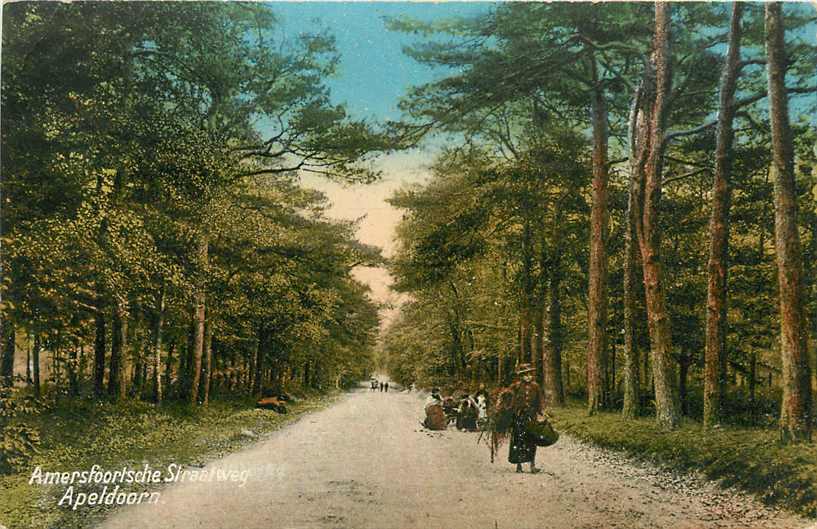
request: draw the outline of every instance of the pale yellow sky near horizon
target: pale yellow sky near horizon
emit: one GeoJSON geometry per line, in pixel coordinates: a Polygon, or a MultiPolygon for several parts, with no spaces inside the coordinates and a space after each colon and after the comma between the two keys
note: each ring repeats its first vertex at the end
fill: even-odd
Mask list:
{"type": "MultiPolygon", "coordinates": [[[[433,157],[428,150],[417,150],[384,155],[375,161],[375,166],[383,172],[383,178],[374,184],[347,185],[311,176],[301,176],[303,186],[325,192],[331,204],[327,211],[329,218],[348,220],[360,219],[357,235],[361,242],[382,248],[385,257],[391,256],[395,248],[394,235],[395,229],[401,218],[402,212],[385,202],[394,192],[407,184],[420,183],[426,180],[429,174],[428,164],[433,157]]],[[[354,271],[354,277],[370,286],[372,299],[377,302],[389,304],[393,307],[382,311],[382,324],[387,324],[394,316],[400,303],[405,297],[390,290],[393,279],[385,268],[358,267],[354,271]]]]}

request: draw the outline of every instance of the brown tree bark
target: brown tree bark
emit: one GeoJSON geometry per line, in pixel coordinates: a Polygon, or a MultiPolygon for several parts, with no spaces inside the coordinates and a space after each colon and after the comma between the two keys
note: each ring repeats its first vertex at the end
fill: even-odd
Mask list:
{"type": "Polygon", "coordinates": [[[592,182],[591,230],[588,300],[588,333],[589,339],[587,365],[588,413],[594,415],[604,404],[604,372],[607,362],[607,279],[608,263],[607,246],[609,217],[608,210],[608,178],[607,155],[608,137],[607,110],[603,89],[600,83],[595,58],[591,58],[593,75],[592,128],[593,143],[592,166],[593,175],[592,182]]]}
{"type": "Polygon", "coordinates": [[[161,373],[162,369],[161,362],[162,334],[162,330],[164,321],[165,301],[165,286],[162,282],[157,298],[156,314],[154,324],[152,340],[153,394],[153,399],[155,403],[162,403],[162,380],[161,373]]]}
{"type": "Polygon", "coordinates": [[[778,274],[781,333],[782,380],[783,393],[780,426],[781,438],[786,442],[811,440],[811,400],[810,369],[808,355],[808,333],[803,294],[803,270],[802,253],[797,221],[797,198],[795,185],[793,147],[788,114],[788,98],[785,86],[785,72],[787,64],[784,41],[784,28],[780,3],[768,3],[765,7],[765,19],[768,87],[772,141],[772,172],[774,183],[775,227],[775,243],[778,274]]]}
{"type": "Polygon", "coordinates": [[[669,315],[666,304],[662,264],[660,258],[661,231],[660,224],[660,201],[662,189],[662,172],[665,130],[668,113],[672,78],[671,63],[670,4],[665,2],[655,2],[655,32],[650,63],[645,81],[653,85],[653,89],[643,91],[652,95],[646,103],[649,107],[648,119],[640,121],[648,130],[641,135],[648,142],[643,169],[643,185],[641,189],[641,215],[638,231],[647,306],[649,332],[651,337],[653,378],[655,390],[656,418],[659,425],[667,429],[674,429],[679,425],[680,419],[678,392],[671,359],[672,341],[669,315]]]}
{"type": "Polygon", "coordinates": [[[641,96],[638,91],[634,96],[629,121],[629,142],[630,170],[628,186],[628,203],[625,233],[624,282],[624,329],[625,353],[623,406],[622,413],[625,418],[634,418],[640,415],[640,390],[639,357],[635,318],[636,309],[638,244],[636,230],[639,214],[639,187],[636,175],[639,170],[638,161],[643,156],[637,151],[639,142],[636,136],[638,110],[641,96]]]}
{"type": "MultiPolygon", "coordinates": [[[[204,276],[199,279],[200,282],[194,295],[193,347],[191,361],[191,379],[189,393],[189,402],[194,405],[198,401],[204,343],[205,317],[205,297],[204,276]]],[[[207,236],[201,235],[199,239],[198,253],[197,258],[202,271],[207,269],[208,264],[208,253],[209,241],[207,236]]]]}
{"type": "Polygon", "coordinates": [[[728,249],[729,229],[729,214],[731,194],[731,176],[733,161],[733,143],[734,137],[733,124],[735,113],[735,92],[740,69],[741,23],[743,4],[737,1],[733,5],[728,49],[722,72],[720,84],[719,109],[716,135],[715,168],[712,191],[713,199],[709,227],[709,251],[705,351],[704,396],[703,424],[707,428],[720,422],[721,391],[726,359],[728,249]]]}

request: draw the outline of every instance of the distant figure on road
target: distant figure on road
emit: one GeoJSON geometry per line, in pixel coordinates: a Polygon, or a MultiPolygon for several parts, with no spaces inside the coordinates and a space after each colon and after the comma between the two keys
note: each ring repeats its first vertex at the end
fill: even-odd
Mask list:
{"type": "Polygon", "coordinates": [[[513,395],[513,423],[509,453],[509,462],[516,465],[516,472],[522,472],[522,463],[529,462],[531,474],[539,472],[535,465],[535,458],[537,445],[530,440],[525,431],[530,422],[535,421],[542,409],[542,405],[539,386],[533,379],[534,368],[526,363],[519,365],[516,372],[517,378],[510,387],[513,395]]]}
{"type": "Polygon", "coordinates": [[[380,382],[379,386],[380,392],[383,392],[384,388],[384,383],[382,382],[380,382]]]}
{"type": "Polygon", "coordinates": [[[385,392],[388,392],[389,390],[389,384],[387,381],[385,384],[385,392]]]}
{"type": "Polygon", "coordinates": [[[375,379],[371,379],[370,382],[370,391],[374,391],[377,389],[378,385],[378,381],[375,379]]]}

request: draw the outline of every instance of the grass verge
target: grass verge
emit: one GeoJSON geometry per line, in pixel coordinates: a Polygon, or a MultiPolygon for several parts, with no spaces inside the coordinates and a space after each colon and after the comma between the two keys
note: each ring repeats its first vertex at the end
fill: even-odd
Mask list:
{"type": "Polygon", "coordinates": [[[602,413],[589,417],[582,405],[574,403],[564,408],[551,410],[556,428],[577,438],[602,447],[622,451],[637,458],[642,458],[679,470],[696,470],[725,486],[734,486],[754,494],[765,503],[813,518],[817,517],[817,444],[802,445],[780,445],[777,430],[727,426],[707,431],[698,423],[688,420],[677,430],[668,433],[657,426],[653,418],[648,417],[623,421],[619,413],[602,413]]]}
{"type": "MultiPolygon", "coordinates": [[[[337,398],[337,394],[304,398],[290,406],[288,415],[280,415],[272,411],[254,409],[251,399],[217,400],[204,407],[192,409],[182,404],[174,403],[158,406],[143,402],[115,404],[84,400],[65,401],[34,419],[41,432],[42,442],[38,453],[27,468],[19,473],[0,477],[0,525],[12,529],[77,529],[93,526],[112,510],[112,506],[84,506],[76,510],[57,505],[67,486],[29,484],[32,470],[39,465],[46,472],[85,470],[96,464],[107,470],[120,469],[124,466],[139,470],[146,463],[157,469],[165,469],[171,462],[183,465],[200,465],[258,441],[259,437],[293,422],[305,414],[325,407],[337,398]],[[246,435],[248,429],[254,436],[246,435]]],[[[141,492],[146,486],[136,485],[129,490],[141,492]]]]}

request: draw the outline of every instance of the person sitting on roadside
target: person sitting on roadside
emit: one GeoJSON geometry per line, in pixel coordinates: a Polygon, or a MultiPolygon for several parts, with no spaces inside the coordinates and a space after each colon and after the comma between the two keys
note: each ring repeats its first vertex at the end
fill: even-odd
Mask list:
{"type": "Polygon", "coordinates": [[[433,388],[431,394],[426,400],[424,408],[425,414],[425,418],[422,425],[429,430],[445,430],[448,423],[442,404],[442,399],[438,388],[433,388]]]}
{"type": "Polygon", "coordinates": [[[478,414],[477,422],[479,429],[484,429],[488,422],[487,410],[488,406],[486,396],[482,394],[478,394],[476,398],[476,402],[477,406],[478,414]]]}
{"type": "Polygon", "coordinates": [[[424,407],[427,407],[431,405],[442,405],[442,398],[440,394],[440,389],[436,387],[432,389],[431,394],[427,397],[425,402],[424,407]]]}
{"type": "Polygon", "coordinates": [[[462,430],[471,431],[476,431],[477,427],[478,411],[477,403],[471,395],[466,394],[462,398],[458,409],[457,422],[457,428],[462,430]]]}

